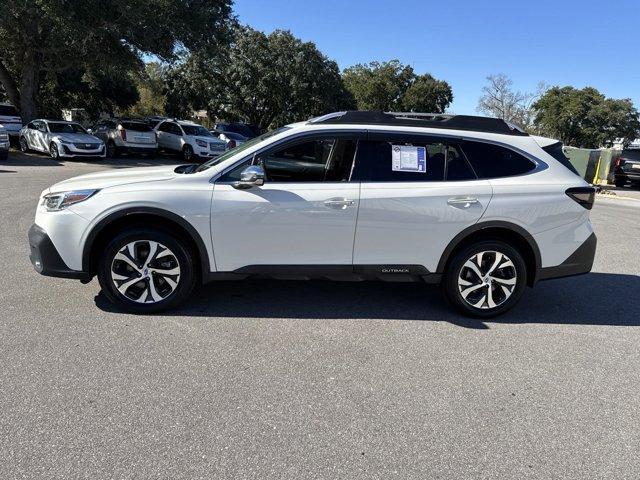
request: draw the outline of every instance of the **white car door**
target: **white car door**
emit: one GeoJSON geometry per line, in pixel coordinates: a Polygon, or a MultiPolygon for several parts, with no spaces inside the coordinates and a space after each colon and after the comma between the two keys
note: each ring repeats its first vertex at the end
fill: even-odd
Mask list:
{"type": "Polygon", "coordinates": [[[369,140],[359,143],[353,178],[361,181],[360,205],[354,247],[354,265],[398,266],[395,271],[405,273],[413,267],[424,267],[429,273],[434,273],[443,252],[451,240],[464,229],[476,223],[484,213],[492,197],[492,188],[488,180],[477,180],[459,145],[446,139],[413,135],[370,133],[369,140]]]}
{"type": "Polygon", "coordinates": [[[297,266],[304,273],[314,266],[325,268],[329,266],[344,270],[352,269],[353,244],[358,207],[359,185],[349,181],[357,141],[354,137],[323,134],[287,142],[261,152],[252,160],[248,159],[222,176],[214,185],[211,213],[211,229],[217,270],[227,272],[236,271],[257,272],[289,266],[289,272],[295,272],[297,266]],[[240,172],[252,162],[262,165],[266,173],[265,185],[248,189],[236,189],[233,185],[240,177],[240,172]]]}
{"type": "Polygon", "coordinates": [[[35,121],[36,129],[33,133],[33,148],[40,151],[44,152],[48,152],[49,146],[47,141],[48,133],[47,124],[43,121],[35,121]]]}

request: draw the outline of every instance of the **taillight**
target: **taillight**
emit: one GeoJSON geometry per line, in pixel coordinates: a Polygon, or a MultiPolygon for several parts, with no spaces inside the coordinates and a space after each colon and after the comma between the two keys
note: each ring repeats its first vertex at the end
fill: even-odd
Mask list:
{"type": "Polygon", "coordinates": [[[595,199],[595,195],[596,189],[593,187],[574,187],[567,189],[565,193],[573,200],[575,201],[583,207],[588,210],[592,209],[595,199]]]}
{"type": "Polygon", "coordinates": [[[125,129],[123,128],[120,129],[120,134],[123,141],[127,141],[127,134],[125,129]]]}
{"type": "Polygon", "coordinates": [[[228,149],[232,149],[236,147],[236,144],[235,140],[229,140],[228,145],[228,149]]]}
{"type": "Polygon", "coordinates": [[[614,165],[616,167],[620,167],[624,165],[625,163],[625,159],[621,158],[623,157],[619,157],[615,160],[614,165]]]}

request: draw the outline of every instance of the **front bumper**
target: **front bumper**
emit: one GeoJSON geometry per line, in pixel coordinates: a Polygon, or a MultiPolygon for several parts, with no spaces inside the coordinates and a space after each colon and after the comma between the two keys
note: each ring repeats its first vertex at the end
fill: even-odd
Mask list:
{"type": "Polygon", "coordinates": [[[62,143],[62,150],[58,149],[60,157],[105,157],[106,153],[105,151],[105,147],[103,146],[98,149],[90,150],[78,149],[62,143]]]}
{"type": "Polygon", "coordinates": [[[73,270],[68,267],[63,260],[46,232],[35,223],[29,230],[28,236],[30,248],[30,253],[29,257],[36,271],[41,274],[47,276],[75,279],[89,281],[92,276],[85,272],[73,270]]]}
{"type": "Polygon", "coordinates": [[[595,233],[592,233],[562,264],[555,266],[541,268],[537,280],[545,280],[585,274],[590,272],[592,268],[594,260],[597,244],[597,239],[595,233]]]}

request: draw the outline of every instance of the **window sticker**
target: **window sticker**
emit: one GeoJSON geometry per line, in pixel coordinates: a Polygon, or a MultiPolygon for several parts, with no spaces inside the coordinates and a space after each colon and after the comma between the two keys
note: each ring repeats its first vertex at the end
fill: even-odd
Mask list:
{"type": "Polygon", "coordinates": [[[426,173],[426,147],[419,147],[400,145],[392,145],[392,171],[411,172],[426,173]]]}

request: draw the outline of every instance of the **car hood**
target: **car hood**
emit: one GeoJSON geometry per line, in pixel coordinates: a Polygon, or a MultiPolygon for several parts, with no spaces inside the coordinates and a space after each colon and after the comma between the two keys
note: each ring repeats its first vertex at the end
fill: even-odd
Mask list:
{"type": "Polygon", "coordinates": [[[209,143],[219,143],[224,144],[226,143],[222,140],[216,137],[204,136],[187,136],[190,138],[196,140],[200,140],[209,143]]]}
{"type": "Polygon", "coordinates": [[[101,143],[102,141],[96,137],[89,134],[79,133],[54,133],[54,138],[57,138],[63,141],[74,143],[101,143]]]}
{"type": "Polygon", "coordinates": [[[128,184],[169,180],[178,176],[175,171],[176,165],[171,166],[134,168],[127,168],[119,170],[111,170],[104,172],[87,174],[71,178],[58,183],[49,188],[49,192],[53,193],[65,191],[87,189],[101,189],[128,184]]]}

